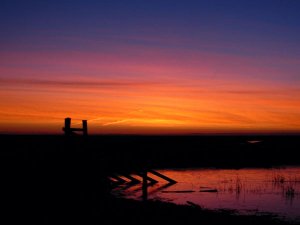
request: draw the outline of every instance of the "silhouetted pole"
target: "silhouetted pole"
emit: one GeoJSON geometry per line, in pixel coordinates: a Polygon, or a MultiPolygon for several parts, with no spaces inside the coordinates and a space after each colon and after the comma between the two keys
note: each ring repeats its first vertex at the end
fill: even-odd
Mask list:
{"type": "Polygon", "coordinates": [[[64,126],[65,135],[69,136],[70,134],[71,136],[71,118],[65,118],[65,128],[64,126]]]}
{"type": "MultiPolygon", "coordinates": [[[[148,182],[149,180],[151,184],[159,183],[158,182],[158,181],[146,175],[146,178],[148,182]]],[[[144,180],[144,172],[140,172],[142,173],[138,173],[136,174],[142,177],[144,180]]],[[[147,172],[148,174],[148,171],[147,172]]]]}
{"type": "Polygon", "coordinates": [[[82,124],[83,134],[85,136],[89,135],[88,134],[87,120],[82,120],[82,124]]]}
{"type": "Polygon", "coordinates": [[[143,180],[142,187],[142,197],[143,201],[147,201],[148,194],[147,189],[147,185],[148,187],[147,182],[147,177],[148,179],[147,174],[147,170],[144,170],[142,173],[143,180]]]}

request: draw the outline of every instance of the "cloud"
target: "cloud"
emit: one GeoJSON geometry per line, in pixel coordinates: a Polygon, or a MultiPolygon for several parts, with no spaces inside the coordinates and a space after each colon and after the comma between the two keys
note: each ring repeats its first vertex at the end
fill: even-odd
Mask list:
{"type": "Polygon", "coordinates": [[[0,78],[0,85],[4,86],[5,85],[15,86],[20,85],[25,86],[30,85],[37,86],[70,87],[80,87],[84,88],[89,87],[93,88],[102,87],[137,87],[150,86],[157,85],[161,84],[159,82],[147,81],[143,81],[121,80],[97,80],[93,81],[81,80],[75,78],[74,80],[49,80],[35,79],[13,78],[0,78]]]}

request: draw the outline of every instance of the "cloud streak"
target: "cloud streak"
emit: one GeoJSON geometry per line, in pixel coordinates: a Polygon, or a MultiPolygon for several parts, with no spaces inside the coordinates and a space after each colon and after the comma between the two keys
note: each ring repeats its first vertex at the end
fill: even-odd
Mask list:
{"type": "Polygon", "coordinates": [[[93,88],[102,87],[139,87],[156,85],[160,84],[159,82],[147,81],[138,81],[118,80],[120,81],[112,80],[95,80],[91,81],[79,80],[49,80],[33,79],[11,78],[0,78],[0,85],[10,85],[14,86],[19,85],[25,85],[23,86],[30,85],[44,86],[65,87],[84,87],[82,88],[89,87],[93,88]]]}

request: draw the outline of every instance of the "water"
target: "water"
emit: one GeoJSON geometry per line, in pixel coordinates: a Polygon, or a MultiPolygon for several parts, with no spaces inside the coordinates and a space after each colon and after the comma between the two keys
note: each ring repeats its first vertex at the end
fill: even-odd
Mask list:
{"type": "MultiPolygon", "coordinates": [[[[166,182],[154,176],[152,177],[160,181],[159,183],[148,187],[148,198],[180,204],[187,204],[187,201],[197,204],[204,208],[213,209],[225,209],[236,210],[241,214],[253,214],[270,213],[275,214],[284,219],[296,221],[300,222],[300,167],[289,167],[277,169],[263,169],[259,168],[243,169],[236,170],[232,169],[181,169],[157,170],[169,177],[179,182],[174,185],[168,186],[166,182]]],[[[142,193],[141,184],[132,186],[124,185],[113,190],[114,194],[123,196],[128,198],[141,199],[142,193]]]]}

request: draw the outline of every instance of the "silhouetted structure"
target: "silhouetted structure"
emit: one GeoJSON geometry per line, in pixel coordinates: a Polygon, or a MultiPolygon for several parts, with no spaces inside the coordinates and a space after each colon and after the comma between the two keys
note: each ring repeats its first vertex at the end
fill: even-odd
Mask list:
{"type": "MultiPolygon", "coordinates": [[[[141,175],[143,179],[142,188],[142,197],[143,201],[147,201],[148,197],[148,185],[147,181],[149,178],[147,175],[147,170],[144,170],[141,175]]],[[[156,181],[157,183],[157,181],[153,179],[155,184],[156,181]]],[[[150,182],[152,182],[151,179],[150,182]]]]}
{"type": "Polygon", "coordinates": [[[159,177],[164,180],[171,184],[174,184],[178,182],[174,180],[152,169],[143,169],[143,170],[139,172],[138,171],[131,173],[138,176],[142,178],[142,181],[141,181],[134,177],[129,173],[123,172],[120,173],[120,175],[113,173],[108,176],[112,178],[117,181],[115,182],[118,184],[122,184],[128,182],[121,177],[123,177],[127,178],[132,185],[137,184],[142,182],[144,184],[149,184],[151,185],[159,182],[153,178],[148,176],[148,173],[156,176],[159,177]]]}
{"type": "Polygon", "coordinates": [[[168,184],[164,185],[164,187],[167,187],[176,183],[178,183],[176,181],[152,169],[142,169],[142,171],[133,173],[134,174],[142,178],[142,181],[137,179],[129,174],[125,172],[121,172],[121,176],[116,174],[111,174],[108,176],[114,180],[110,180],[115,184],[112,186],[116,187],[116,185],[122,185],[126,183],[128,186],[126,187],[138,184],[142,182],[142,198],[145,202],[148,198],[148,186],[151,185],[158,183],[158,181],[148,176],[148,172],[149,173],[167,181],[168,181],[168,184]],[[124,177],[130,180],[129,182],[123,179],[122,177],[124,177]]]}
{"type": "Polygon", "coordinates": [[[66,136],[70,136],[76,134],[75,131],[79,131],[84,133],[82,134],[85,136],[89,135],[88,134],[87,120],[82,120],[82,128],[71,128],[71,118],[65,118],[65,127],[63,128],[63,132],[64,131],[66,136]]]}
{"type": "MultiPolygon", "coordinates": [[[[147,200],[148,192],[148,185],[152,185],[158,183],[158,181],[147,175],[151,174],[160,178],[166,181],[171,185],[177,183],[176,181],[152,169],[145,169],[148,168],[144,166],[134,171],[134,166],[127,167],[127,171],[123,171],[120,169],[116,169],[113,165],[109,165],[105,170],[111,171],[115,171],[115,172],[109,172],[105,175],[111,182],[112,187],[116,187],[117,185],[121,185],[125,184],[132,185],[142,183],[142,196],[143,200],[147,200]],[[132,173],[142,178],[142,181],[132,176],[132,173]],[[119,170],[119,175],[115,173],[116,172],[118,173],[119,170]]],[[[63,127],[63,131],[64,131],[66,136],[70,136],[76,134],[75,132],[78,131],[83,132],[83,136],[87,136],[88,132],[87,131],[87,120],[82,120],[82,128],[71,128],[71,118],[65,118],[65,127],[63,127]]],[[[121,165],[115,164],[116,168],[121,165]]],[[[122,162],[119,163],[122,164],[122,162]]]]}

